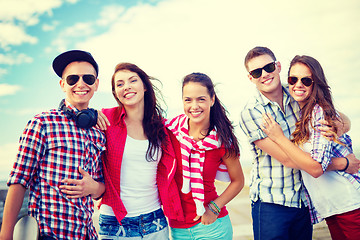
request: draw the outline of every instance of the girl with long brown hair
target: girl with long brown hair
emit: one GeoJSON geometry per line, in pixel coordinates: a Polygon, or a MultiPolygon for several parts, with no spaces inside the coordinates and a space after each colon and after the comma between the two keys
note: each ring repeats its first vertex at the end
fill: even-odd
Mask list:
{"type": "Polygon", "coordinates": [[[301,116],[296,125],[296,129],[292,135],[292,142],[284,136],[280,127],[270,115],[264,115],[264,124],[262,128],[264,131],[291,159],[301,169],[303,182],[310,196],[310,207],[313,223],[317,223],[323,219],[327,222],[332,238],[337,240],[350,239],[356,240],[360,235],[360,173],[357,167],[357,172],[346,172],[349,165],[348,155],[352,153],[352,145],[350,137],[346,134],[339,137],[335,134],[336,130],[335,121],[341,121],[333,103],[330,90],[322,68],[319,62],[315,59],[309,56],[295,56],[291,62],[288,76],[289,90],[292,97],[298,102],[301,109],[301,116]],[[348,163],[342,171],[326,171],[333,157],[345,157],[348,163]],[[325,120],[335,129],[333,139],[325,138],[317,129],[320,125],[320,120],[325,120]]]}

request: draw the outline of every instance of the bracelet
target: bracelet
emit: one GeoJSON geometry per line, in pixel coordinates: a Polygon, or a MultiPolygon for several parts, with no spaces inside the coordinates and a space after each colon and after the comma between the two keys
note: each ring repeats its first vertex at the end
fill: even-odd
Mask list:
{"type": "Polygon", "coordinates": [[[216,211],[212,208],[210,203],[209,202],[208,207],[217,217],[219,214],[220,213],[216,211]]]}
{"type": "Polygon", "coordinates": [[[349,161],[347,157],[343,157],[347,160],[347,163],[344,169],[342,170],[338,170],[341,171],[346,171],[349,166],[349,161]]]}
{"type": "Polygon", "coordinates": [[[99,197],[95,198],[92,198],[97,201],[101,199],[103,196],[105,192],[105,190],[99,197]]]}
{"type": "Polygon", "coordinates": [[[214,201],[210,201],[209,205],[210,204],[212,204],[220,214],[221,210],[214,201]]]}

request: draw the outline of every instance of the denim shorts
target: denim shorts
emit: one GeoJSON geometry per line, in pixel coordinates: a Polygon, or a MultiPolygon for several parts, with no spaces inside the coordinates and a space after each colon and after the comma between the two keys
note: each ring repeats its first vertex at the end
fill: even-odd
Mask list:
{"type": "Polygon", "coordinates": [[[126,217],[121,220],[121,226],[115,216],[111,216],[100,214],[99,219],[99,223],[100,227],[99,232],[99,236],[101,240],[115,240],[126,239],[130,240],[145,239],[151,240],[150,239],[169,240],[169,233],[168,224],[161,208],[155,211],[150,213],[144,214],[134,217],[126,217]]]}
{"type": "Polygon", "coordinates": [[[232,225],[230,219],[227,214],[225,217],[219,218],[213,223],[208,225],[204,225],[201,223],[189,228],[171,228],[171,235],[173,240],[229,240],[233,240],[233,232],[232,225]]]}

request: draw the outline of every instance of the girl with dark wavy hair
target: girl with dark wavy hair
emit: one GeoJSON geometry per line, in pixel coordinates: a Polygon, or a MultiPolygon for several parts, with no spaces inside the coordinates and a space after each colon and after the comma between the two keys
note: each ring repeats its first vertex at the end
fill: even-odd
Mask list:
{"type": "Polygon", "coordinates": [[[102,110],[110,124],[105,131],[106,139],[106,149],[103,161],[103,168],[106,190],[100,203],[100,214],[99,219],[100,229],[99,233],[100,239],[139,239],[169,239],[169,232],[166,219],[161,206],[157,179],[159,162],[173,159],[170,147],[166,147],[166,130],[163,125],[162,109],[156,99],[155,89],[150,78],[144,71],[134,64],[128,63],[121,63],[116,66],[111,82],[113,95],[119,106],[102,110]]]}
{"type": "Polygon", "coordinates": [[[171,230],[172,239],[218,239],[225,240],[232,239],[233,233],[231,223],[225,205],[230,201],[240,192],[244,185],[244,178],[239,159],[240,154],[239,147],[232,124],[227,116],[227,112],[215,93],[213,82],[205,73],[193,73],[185,76],[182,85],[182,99],[185,113],[166,121],[166,126],[173,133],[170,137],[176,154],[177,166],[174,178],[178,188],[184,219],[168,219],[171,230]],[[214,185],[216,176],[219,180],[226,180],[231,182],[222,194],[218,195],[214,185]]]}
{"type": "Polygon", "coordinates": [[[336,130],[335,122],[341,119],[334,107],[329,86],[325,77],[324,72],[319,62],[315,59],[309,56],[295,56],[291,62],[288,75],[289,91],[292,96],[299,104],[301,108],[301,115],[300,119],[296,124],[296,129],[292,135],[292,143],[284,136],[280,127],[270,115],[264,115],[264,123],[263,130],[291,159],[301,169],[303,182],[310,196],[310,202],[315,207],[310,209],[313,223],[319,222],[323,219],[325,219],[330,231],[332,238],[336,240],[350,239],[354,240],[359,238],[360,234],[360,173],[358,169],[348,172],[349,162],[346,156],[352,153],[352,145],[350,137],[346,134],[339,137],[335,134],[336,130]],[[325,171],[327,170],[332,158],[345,157],[348,163],[342,171],[325,171]],[[317,129],[320,125],[321,120],[326,120],[335,130],[332,139],[324,138],[317,129]]]}

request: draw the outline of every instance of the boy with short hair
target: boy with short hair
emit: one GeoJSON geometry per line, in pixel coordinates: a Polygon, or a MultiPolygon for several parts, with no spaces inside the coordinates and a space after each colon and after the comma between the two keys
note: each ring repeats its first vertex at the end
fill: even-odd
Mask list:
{"type": "MultiPolygon", "coordinates": [[[[255,47],[249,51],[245,58],[245,67],[249,73],[248,78],[255,84],[258,91],[241,112],[240,127],[248,138],[254,155],[250,189],[250,198],[252,202],[252,211],[254,239],[265,239],[312,240],[312,228],[310,215],[299,169],[288,157],[261,129],[263,114],[269,112],[280,125],[285,135],[289,138],[294,130],[300,112],[300,108],[296,101],[291,97],[287,88],[281,85],[280,77],[281,65],[271,50],[265,47],[255,47]]],[[[328,170],[343,169],[346,164],[346,158],[334,159],[328,170]]],[[[358,163],[354,155],[348,157],[356,168],[358,163]]]]}
{"type": "Polygon", "coordinates": [[[9,188],[5,205],[0,239],[12,239],[14,226],[23,201],[26,188],[30,188],[29,195],[29,215],[34,217],[38,222],[40,233],[40,239],[97,239],[97,234],[92,221],[93,207],[94,207],[92,198],[99,198],[105,190],[103,182],[102,170],[100,158],[101,154],[105,149],[105,136],[101,131],[94,127],[97,120],[97,111],[88,108],[89,102],[99,85],[98,72],[98,65],[90,53],[78,50],[72,50],[62,53],[53,60],[53,69],[60,78],[60,85],[66,96],[60,103],[59,109],[54,109],[37,115],[29,121],[20,139],[19,151],[8,181],[9,188]],[[88,187],[86,192],[76,186],[61,190],[65,183],[62,179],[73,179],[79,182],[92,177],[96,182],[95,186],[88,187]],[[68,193],[73,196],[68,197],[68,193]]]}

